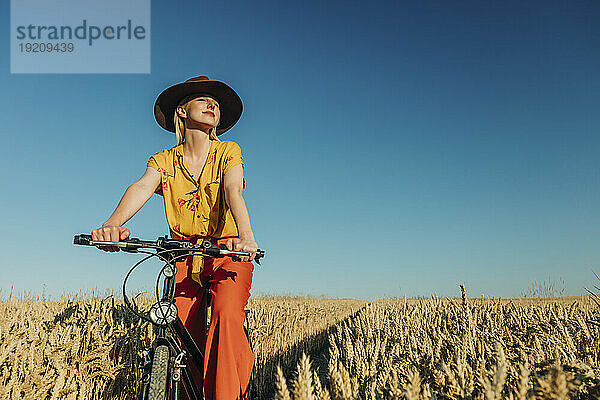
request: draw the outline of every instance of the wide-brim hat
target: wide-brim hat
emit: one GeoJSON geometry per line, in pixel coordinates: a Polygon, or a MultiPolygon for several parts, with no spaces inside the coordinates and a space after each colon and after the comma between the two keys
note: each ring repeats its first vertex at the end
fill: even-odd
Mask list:
{"type": "Polygon", "coordinates": [[[172,86],[164,90],[157,98],[154,107],[155,119],[161,127],[171,132],[175,132],[174,119],[174,113],[179,101],[190,94],[205,94],[215,98],[219,105],[221,117],[217,129],[217,136],[230,129],[239,120],[243,108],[241,99],[237,93],[229,86],[223,82],[215,80],[211,80],[206,76],[198,76],[172,86]]]}

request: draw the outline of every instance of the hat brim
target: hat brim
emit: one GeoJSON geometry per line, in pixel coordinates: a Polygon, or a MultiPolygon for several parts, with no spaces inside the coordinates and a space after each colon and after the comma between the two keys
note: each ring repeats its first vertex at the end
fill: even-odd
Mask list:
{"type": "Polygon", "coordinates": [[[221,114],[219,123],[217,127],[217,136],[230,129],[238,121],[241,116],[243,108],[241,98],[233,89],[223,82],[214,80],[204,80],[206,81],[189,82],[185,82],[174,85],[166,89],[157,97],[154,108],[155,119],[161,127],[171,132],[175,132],[175,128],[173,118],[178,102],[183,98],[191,94],[200,93],[207,94],[215,98],[219,104],[221,114]]]}

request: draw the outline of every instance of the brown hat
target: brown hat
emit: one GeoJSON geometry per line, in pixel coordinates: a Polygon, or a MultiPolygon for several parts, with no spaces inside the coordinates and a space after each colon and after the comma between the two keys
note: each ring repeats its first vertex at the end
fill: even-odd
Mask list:
{"type": "Polygon", "coordinates": [[[217,135],[224,133],[234,125],[240,118],[242,111],[242,101],[238,94],[230,87],[221,81],[211,80],[206,76],[200,76],[191,78],[182,83],[177,84],[166,89],[157,97],[154,108],[155,119],[161,127],[171,132],[175,132],[174,119],[175,110],[179,101],[190,94],[207,94],[216,99],[219,105],[221,115],[219,123],[217,127],[217,135]]]}

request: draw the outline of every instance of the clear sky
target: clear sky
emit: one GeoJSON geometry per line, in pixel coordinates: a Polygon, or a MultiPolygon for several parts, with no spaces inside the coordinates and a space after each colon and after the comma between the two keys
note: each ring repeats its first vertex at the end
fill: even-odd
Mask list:
{"type": "MultiPolygon", "coordinates": [[[[459,295],[458,283],[464,281],[471,295],[517,296],[534,280],[565,280],[565,294],[577,295],[596,282],[591,270],[600,271],[600,181],[598,158],[600,147],[600,44],[599,31],[600,3],[592,1],[462,1],[263,1],[151,2],[151,74],[10,74],[9,39],[9,3],[3,2],[0,70],[2,127],[1,244],[0,268],[2,293],[27,290],[54,295],[82,290],[119,290],[124,274],[137,256],[73,246],[73,235],[99,227],[114,209],[127,186],[142,176],[149,156],[175,144],[173,135],[161,129],[153,118],[153,103],[164,88],[200,74],[226,82],[240,94],[245,108],[239,122],[220,139],[237,141],[244,155],[246,186],[244,194],[256,240],[267,256],[255,270],[252,294],[304,294],[352,297],[459,295]]],[[[155,195],[127,225],[134,237],[153,239],[168,232],[161,197],[155,195]]]]}

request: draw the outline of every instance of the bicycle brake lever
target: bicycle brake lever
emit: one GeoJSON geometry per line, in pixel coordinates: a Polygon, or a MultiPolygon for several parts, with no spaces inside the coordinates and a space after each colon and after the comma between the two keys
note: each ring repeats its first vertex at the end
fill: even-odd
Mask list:
{"type": "MultiPolygon", "coordinates": [[[[259,258],[263,256],[264,256],[264,252],[260,250],[259,250],[256,255],[254,259],[258,265],[261,265],[259,258]]],[[[239,256],[235,255],[231,255],[232,260],[235,261],[241,261],[241,259],[239,256]]],[[[228,250],[225,244],[220,244],[219,247],[220,250],[228,250]]]]}

